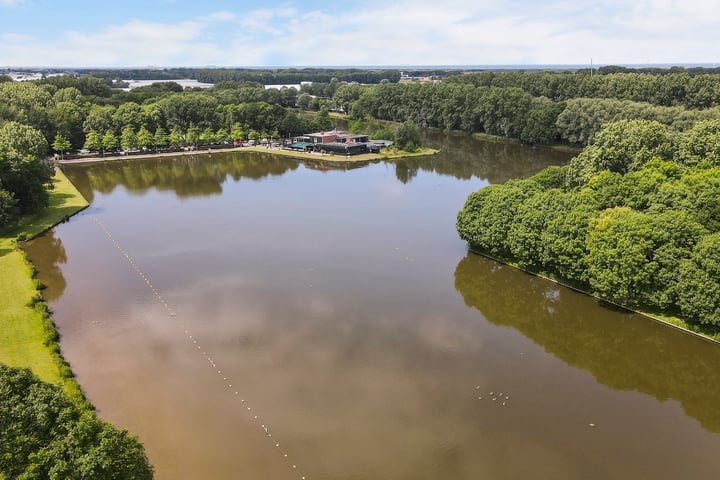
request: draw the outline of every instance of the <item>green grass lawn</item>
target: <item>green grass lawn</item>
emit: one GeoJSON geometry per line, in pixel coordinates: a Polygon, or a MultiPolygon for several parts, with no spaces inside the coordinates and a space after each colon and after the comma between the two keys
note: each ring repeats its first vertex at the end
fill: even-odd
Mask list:
{"type": "Polygon", "coordinates": [[[15,367],[28,367],[41,379],[50,383],[63,385],[69,396],[79,402],[83,401],[78,384],[71,378],[71,372],[59,353],[54,327],[50,321],[45,304],[40,300],[36,281],[33,277],[34,269],[28,262],[24,253],[18,245],[16,239],[18,235],[31,238],[41,233],[86,207],[88,203],[61,172],[57,171],[54,180],[54,189],[50,191],[50,206],[38,215],[24,219],[16,229],[0,236],[0,362],[15,367]]]}
{"type": "Polygon", "coordinates": [[[412,152],[390,148],[381,150],[381,153],[368,153],[349,156],[329,154],[325,155],[320,155],[316,153],[310,153],[277,149],[269,149],[265,147],[246,147],[242,151],[253,151],[297,158],[301,159],[318,160],[332,162],[358,162],[380,160],[394,159],[418,156],[423,156],[436,154],[440,151],[426,147],[419,147],[416,151],[412,152]]]}

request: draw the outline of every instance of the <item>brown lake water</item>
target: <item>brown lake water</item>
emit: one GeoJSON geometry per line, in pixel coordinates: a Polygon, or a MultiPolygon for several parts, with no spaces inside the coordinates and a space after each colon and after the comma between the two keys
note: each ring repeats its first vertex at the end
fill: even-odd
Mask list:
{"type": "Polygon", "coordinates": [[[65,171],[91,202],[91,208],[28,245],[28,253],[48,288],[45,292],[62,336],[61,347],[88,397],[102,417],[140,436],[160,480],[209,479],[671,479],[714,479],[720,476],[720,347],[636,315],[611,309],[590,298],[468,252],[454,230],[455,216],[468,194],[488,184],[531,175],[547,165],[567,162],[569,154],[452,136],[431,135],[429,141],[444,148],[440,156],[351,167],[300,162],[264,154],[232,153],[68,166],[65,171]]]}

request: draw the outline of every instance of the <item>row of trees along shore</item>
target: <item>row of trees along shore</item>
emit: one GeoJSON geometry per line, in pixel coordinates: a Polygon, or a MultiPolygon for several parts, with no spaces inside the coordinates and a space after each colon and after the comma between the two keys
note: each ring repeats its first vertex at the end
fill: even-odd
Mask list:
{"type": "Polygon", "coordinates": [[[682,135],[654,120],[624,120],[604,125],[591,144],[564,167],[550,167],[530,178],[487,187],[471,194],[457,218],[458,233],[473,249],[504,259],[533,271],[545,273],[592,292],[608,300],[645,311],[680,316],[692,327],[717,336],[720,329],[720,120],[700,121],[682,135]]]}
{"type": "Polygon", "coordinates": [[[355,119],[372,118],[401,122],[410,120],[419,125],[472,133],[481,132],[513,138],[532,144],[567,143],[584,146],[590,143],[602,124],[623,119],[655,120],[678,131],[685,131],[698,121],[720,118],[720,76],[717,69],[683,68],[632,70],[604,66],[591,74],[588,70],[555,72],[519,71],[460,73],[446,71],[440,83],[397,83],[399,72],[392,70],[383,71],[339,70],[321,71],[317,69],[264,71],[233,69],[178,69],[117,72],[140,78],[147,77],[193,78],[217,82],[210,89],[184,88],[176,82],[158,83],[125,91],[111,87],[110,72],[89,71],[83,76],[55,76],[32,82],[13,82],[8,76],[0,76],[0,121],[17,121],[41,131],[50,145],[67,145],[55,142],[57,134],[70,143],[70,150],[83,148],[91,131],[103,137],[108,131],[119,140],[124,129],[131,126],[137,134],[143,125],[152,134],[160,128],[169,136],[173,131],[187,139],[192,129],[230,134],[239,129],[246,139],[253,130],[268,137],[275,132],[287,136],[329,126],[327,122],[311,124],[298,110],[345,112],[355,119]],[[297,88],[265,89],[263,84],[301,80],[316,80],[297,88]]]}

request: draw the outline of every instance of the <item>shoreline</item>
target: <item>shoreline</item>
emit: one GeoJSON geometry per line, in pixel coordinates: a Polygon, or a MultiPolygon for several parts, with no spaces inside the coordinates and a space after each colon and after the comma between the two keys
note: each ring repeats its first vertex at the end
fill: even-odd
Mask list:
{"type": "Polygon", "coordinates": [[[22,247],[20,242],[34,238],[88,207],[89,203],[60,170],[56,169],[53,178],[54,188],[49,190],[50,198],[48,206],[39,214],[23,220],[20,225],[0,236],[0,268],[4,273],[0,279],[0,355],[0,362],[9,366],[29,368],[35,376],[46,382],[61,386],[70,399],[80,408],[93,410],[92,406],[85,397],[60,349],[58,332],[51,318],[49,307],[42,298],[43,284],[35,277],[36,271],[22,247]]]}
{"type": "MultiPolygon", "coordinates": [[[[568,284],[560,280],[534,271],[528,270],[510,262],[468,247],[468,251],[473,254],[485,257],[498,263],[511,267],[524,273],[530,275],[546,280],[584,295],[591,297],[597,300],[634,314],[639,315],[655,322],[672,328],[681,332],[695,336],[699,339],[720,345],[720,340],[719,340],[701,332],[695,331],[678,324],[676,324],[652,314],[634,309],[603,298],[590,292],[568,284]]],[[[679,319],[678,319],[679,322],[686,323],[679,319]]]]}
{"type": "Polygon", "coordinates": [[[417,152],[396,151],[388,153],[369,153],[350,156],[301,152],[275,147],[252,146],[254,147],[241,147],[218,149],[199,150],[147,153],[135,155],[120,155],[87,157],[72,159],[54,160],[55,165],[66,165],[107,162],[120,160],[141,159],[195,155],[210,155],[218,153],[240,152],[244,151],[249,152],[266,153],[306,160],[342,163],[357,163],[397,159],[411,157],[434,155],[440,152],[438,150],[422,146],[417,152]]]}

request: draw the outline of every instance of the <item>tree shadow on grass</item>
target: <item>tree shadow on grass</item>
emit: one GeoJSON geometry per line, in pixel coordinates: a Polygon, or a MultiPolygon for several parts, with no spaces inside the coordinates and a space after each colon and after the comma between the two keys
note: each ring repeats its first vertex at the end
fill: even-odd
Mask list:
{"type": "Polygon", "coordinates": [[[66,193],[60,193],[54,192],[51,198],[51,205],[53,205],[60,206],[65,204],[66,200],[70,198],[74,198],[74,196],[70,194],[66,193]]]}

